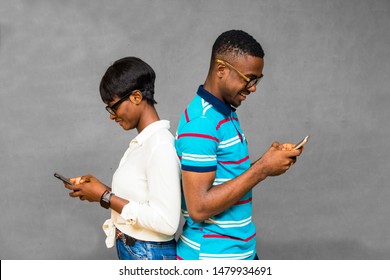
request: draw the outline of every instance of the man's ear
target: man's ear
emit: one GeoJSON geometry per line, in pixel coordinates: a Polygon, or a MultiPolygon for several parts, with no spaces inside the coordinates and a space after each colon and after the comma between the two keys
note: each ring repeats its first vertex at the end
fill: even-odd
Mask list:
{"type": "Polygon", "coordinates": [[[226,70],[226,65],[225,65],[222,63],[217,63],[215,67],[215,70],[218,78],[223,78],[224,74],[225,76],[226,70]]]}
{"type": "Polygon", "coordinates": [[[131,93],[130,100],[133,104],[138,105],[140,104],[143,99],[143,95],[142,94],[139,90],[135,90],[132,94],[131,93]]]}

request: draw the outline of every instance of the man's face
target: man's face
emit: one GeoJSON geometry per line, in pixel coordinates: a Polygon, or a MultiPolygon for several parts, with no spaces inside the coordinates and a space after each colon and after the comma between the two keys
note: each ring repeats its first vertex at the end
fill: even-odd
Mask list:
{"type": "MultiPolygon", "coordinates": [[[[244,56],[240,56],[233,60],[222,63],[225,67],[224,72],[224,78],[221,82],[221,97],[225,103],[230,105],[236,108],[240,106],[242,101],[243,101],[247,98],[249,94],[256,91],[256,84],[247,88],[248,80],[252,80],[261,77],[264,64],[263,58],[246,55],[244,56]]],[[[249,81],[249,86],[251,83],[249,81]]]]}

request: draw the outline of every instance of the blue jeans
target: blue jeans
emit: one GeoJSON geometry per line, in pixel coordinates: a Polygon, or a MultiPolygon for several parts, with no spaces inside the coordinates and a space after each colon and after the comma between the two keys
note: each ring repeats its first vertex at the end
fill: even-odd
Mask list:
{"type": "Polygon", "coordinates": [[[141,241],[137,240],[133,246],[129,246],[124,243],[121,239],[116,239],[116,247],[119,260],[176,260],[176,243],[175,239],[165,242],[141,241]]]}

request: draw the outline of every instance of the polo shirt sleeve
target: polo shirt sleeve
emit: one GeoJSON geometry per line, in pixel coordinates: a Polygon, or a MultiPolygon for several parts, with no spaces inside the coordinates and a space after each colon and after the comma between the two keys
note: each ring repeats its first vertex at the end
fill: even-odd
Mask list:
{"type": "Polygon", "coordinates": [[[181,169],[183,170],[197,172],[206,172],[215,171],[217,168],[217,158],[216,154],[219,142],[219,141],[215,125],[208,119],[204,117],[199,117],[187,123],[178,130],[177,138],[175,143],[177,152],[181,160],[181,169]]]}

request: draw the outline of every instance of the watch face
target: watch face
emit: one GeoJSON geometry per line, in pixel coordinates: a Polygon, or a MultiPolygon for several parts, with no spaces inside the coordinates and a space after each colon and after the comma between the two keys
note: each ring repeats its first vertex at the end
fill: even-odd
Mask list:
{"type": "Polygon", "coordinates": [[[108,209],[110,206],[110,199],[113,194],[114,193],[112,193],[108,191],[102,196],[102,197],[100,201],[100,205],[105,208],[108,209]]]}

